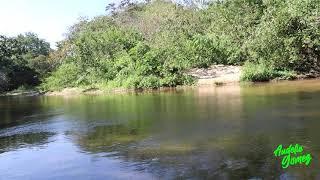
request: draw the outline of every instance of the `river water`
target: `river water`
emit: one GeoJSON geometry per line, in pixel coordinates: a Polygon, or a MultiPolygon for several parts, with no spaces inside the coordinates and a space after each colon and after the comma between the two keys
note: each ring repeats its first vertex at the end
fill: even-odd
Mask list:
{"type": "Polygon", "coordinates": [[[34,180],[53,179],[65,180],[76,179],[227,179],[320,179],[319,159],[320,147],[320,80],[310,80],[239,86],[206,87],[175,90],[170,90],[166,92],[136,93],[121,95],[63,97],[0,97],[0,180],[11,180],[30,179],[34,180]],[[281,158],[273,156],[273,152],[279,144],[286,146],[293,144],[303,145],[304,153],[310,153],[312,157],[311,165],[299,164],[283,169],[281,165],[281,158]]]}

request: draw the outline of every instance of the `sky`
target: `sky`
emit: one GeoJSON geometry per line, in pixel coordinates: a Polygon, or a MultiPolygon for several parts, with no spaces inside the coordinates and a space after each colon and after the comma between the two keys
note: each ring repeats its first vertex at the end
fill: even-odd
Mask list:
{"type": "Polygon", "coordinates": [[[29,32],[33,32],[39,35],[40,38],[44,39],[50,43],[53,48],[56,42],[62,40],[69,27],[77,22],[78,18],[83,16],[91,18],[95,16],[106,14],[105,9],[106,5],[117,0],[0,0],[0,35],[13,36],[22,33],[29,32]]]}

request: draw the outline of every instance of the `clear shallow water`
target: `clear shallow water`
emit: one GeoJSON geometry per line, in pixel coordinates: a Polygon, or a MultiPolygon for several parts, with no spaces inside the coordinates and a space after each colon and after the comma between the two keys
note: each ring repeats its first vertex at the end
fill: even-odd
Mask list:
{"type": "Polygon", "coordinates": [[[320,80],[307,81],[289,82],[240,87],[235,86],[202,88],[155,93],[105,96],[63,97],[0,97],[0,180],[27,179],[140,179],[299,179],[320,179],[319,163],[320,140],[320,80]],[[281,168],[281,159],[273,156],[274,149],[280,144],[286,145],[298,143],[304,146],[306,152],[310,152],[313,158],[310,166],[292,166],[285,170],[281,168]]]}

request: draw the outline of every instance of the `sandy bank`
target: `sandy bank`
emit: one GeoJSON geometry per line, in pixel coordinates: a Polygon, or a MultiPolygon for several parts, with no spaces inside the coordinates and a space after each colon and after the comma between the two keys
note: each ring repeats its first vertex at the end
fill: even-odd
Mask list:
{"type": "MultiPolygon", "coordinates": [[[[197,68],[191,69],[185,73],[192,76],[196,79],[196,86],[217,85],[239,84],[240,80],[240,66],[213,65],[208,68],[197,68]]],[[[176,88],[160,88],[156,90],[152,89],[136,90],[133,89],[117,88],[109,90],[103,90],[96,88],[87,89],[81,88],[67,88],[60,91],[48,92],[44,95],[51,96],[64,96],[87,95],[95,95],[112,94],[116,94],[133,93],[140,92],[171,91],[175,89],[189,88],[185,86],[181,86],[176,88]]]]}
{"type": "Polygon", "coordinates": [[[241,68],[240,66],[217,65],[213,65],[208,68],[195,68],[188,71],[187,74],[192,76],[196,78],[197,80],[197,84],[198,86],[207,85],[218,85],[233,84],[237,84],[240,82],[241,68]]]}
{"type": "MultiPolygon", "coordinates": [[[[120,94],[137,93],[160,92],[173,91],[181,89],[186,89],[196,87],[203,87],[232,85],[239,86],[240,84],[241,67],[239,66],[215,65],[213,65],[208,68],[196,68],[188,70],[186,74],[193,76],[196,80],[195,86],[180,86],[173,88],[167,88],[165,87],[157,89],[146,89],[140,90],[121,88],[108,89],[90,88],[66,88],[60,91],[57,91],[42,93],[36,91],[26,92],[21,92],[7,93],[3,96],[35,96],[43,94],[47,96],[67,96],[90,95],[97,95],[120,94]]],[[[303,75],[299,75],[296,80],[308,79],[312,79],[319,76],[312,75],[307,74],[303,75]]],[[[282,79],[277,79],[268,82],[277,82],[282,79]]],[[[271,83],[265,82],[268,84],[275,84],[271,83]]],[[[256,84],[262,84],[260,83],[253,83],[256,84]]]]}

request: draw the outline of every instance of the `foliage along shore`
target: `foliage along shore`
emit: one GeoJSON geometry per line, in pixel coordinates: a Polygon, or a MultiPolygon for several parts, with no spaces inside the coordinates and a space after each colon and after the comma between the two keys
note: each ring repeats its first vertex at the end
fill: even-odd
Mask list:
{"type": "Polygon", "coordinates": [[[125,88],[99,88],[83,87],[65,88],[60,90],[50,91],[45,91],[38,89],[19,89],[7,92],[0,93],[0,97],[3,96],[67,96],[65,97],[84,95],[107,95],[141,93],[146,93],[169,92],[174,92],[178,90],[188,90],[198,88],[216,87],[227,86],[248,86],[266,84],[275,84],[273,85],[279,84],[286,83],[290,81],[298,81],[297,83],[303,82],[314,81],[320,81],[320,76],[312,74],[305,74],[303,75],[298,75],[291,79],[285,79],[277,78],[270,81],[256,82],[242,82],[235,79],[232,80],[228,79],[224,80],[224,77],[215,79],[215,78],[202,79],[198,79],[196,83],[192,85],[188,85],[182,86],[184,85],[173,87],[161,87],[156,89],[152,88],[142,88],[138,89],[132,88],[131,89],[125,88]]]}
{"type": "Polygon", "coordinates": [[[273,79],[293,79],[302,74],[313,74],[318,77],[320,66],[320,1],[316,0],[234,0],[212,1],[201,4],[197,4],[187,0],[181,3],[160,0],[141,2],[133,2],[129,0],[125,0],[118,4],[109,4],[106,9],[107,15],[100,16],[91,20],[83,18],[69,29],[65,39],[57,44],[57,50],[51,49],[49,44],[32,33],[12,37],[0,36],[0,91],[38,87],[42,91],[57,91],[67,88],[112,89],[116,88],[133,89],[147,89],[182,86],[194,84],[195,80],[184,72],[192,68],[206,68],[213,64],[236,65],[242,66],[241,81],[267,81],[273,79]]]}

